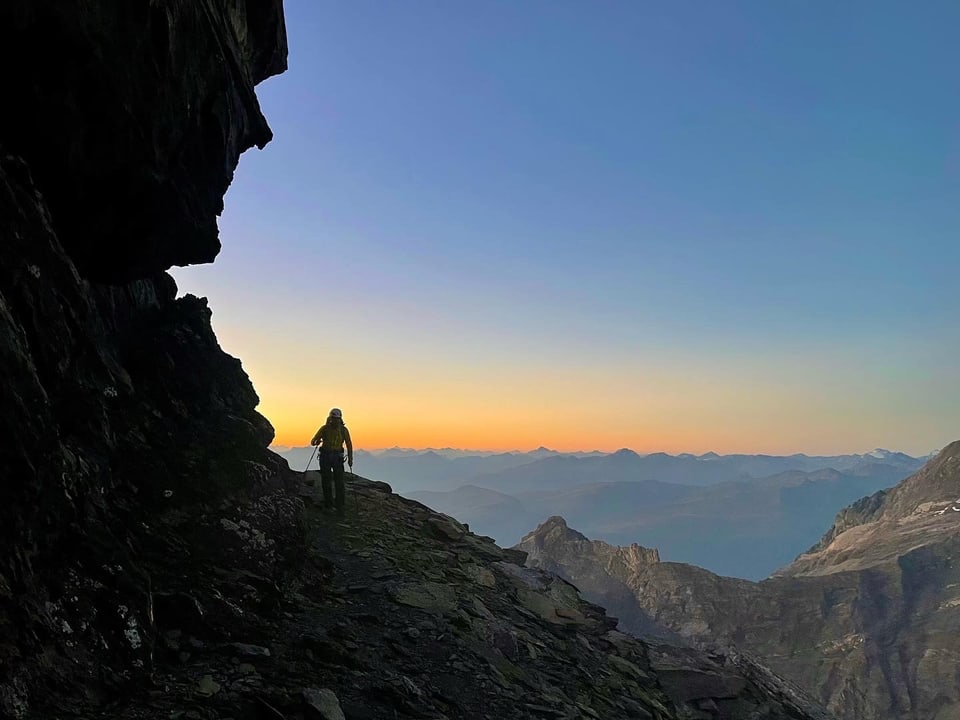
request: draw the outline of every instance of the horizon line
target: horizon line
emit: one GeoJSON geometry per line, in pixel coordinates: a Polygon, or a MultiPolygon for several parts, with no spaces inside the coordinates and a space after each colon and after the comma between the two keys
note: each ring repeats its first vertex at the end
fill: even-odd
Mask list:
{"type": "MultiPolygon", "coordinates": [[[[559,455],[590,454],[612,455],[624,451],[628,451],[640,456],[665,455],[672,457],[684,456],[701,457],[708,455],[716,455],[721,457],[737,455],[748,455],[778,457],[804,456],[809,457],[836,457],[850,455],[867,455],[879,451],[896,454],[900,454],[916,459],[936,455],[942,448],[935,449],[926,454],[915,456],[902,451],[879,447],[866,451],[823,454],[810,453],[801,451],[789,453],[749,452],[734,452],[724,453],[710,450],[700,453],[686,451],[674,453],[658,450],[643,452],[627,447],[622,447],[615,450],[607,451],[597,449],[583,450],[557,450],[541,445],[530,450],[510,449],[459,448],[450,446],[417,448],[396,446],[371,448],[359,448],[355,450],[370,453],[381,453],[389,451],[396,451],[416,453],[437,452],[449,452],[487,454],[531,454],[538,451],[554,453],[559,455]]],[[[267,447],[275,452],[277,448],[285,450],[302,449],[310,449],[309,445],[272,444],[267,447]]]]}

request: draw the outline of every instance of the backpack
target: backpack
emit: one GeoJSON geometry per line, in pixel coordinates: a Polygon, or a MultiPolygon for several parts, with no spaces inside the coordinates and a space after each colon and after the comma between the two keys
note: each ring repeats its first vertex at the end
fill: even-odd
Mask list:
{"type": "Polygon", "coordinates": [[[329,452],[341,452],[345,440],[345,435],[346,427],[341,422],[335,425],[325,424],[321,432],[322,450],[329,452]]]}

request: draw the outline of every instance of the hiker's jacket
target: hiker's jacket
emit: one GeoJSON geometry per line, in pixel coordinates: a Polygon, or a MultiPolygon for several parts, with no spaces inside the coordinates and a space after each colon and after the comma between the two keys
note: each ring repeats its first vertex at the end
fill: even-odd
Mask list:
{"type": "Polygon", "coordinates": [[[326,451],[330,453],[341,453],[345,443],[347,450],[349,463],[352,465],[353,457],[353,448],[349,430],[342,422],[333,424],[328,422],[318,430],[311,442],[312,445],[319,443],[321,451],[326,451]]]}

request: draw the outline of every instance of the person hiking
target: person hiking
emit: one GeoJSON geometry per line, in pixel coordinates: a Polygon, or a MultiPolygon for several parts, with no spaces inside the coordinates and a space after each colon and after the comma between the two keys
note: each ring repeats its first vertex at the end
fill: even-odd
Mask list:
{"type": "Polygon", "coordinates": [[[353,461],[353,447],[349,431],[343,422],[341,409],[332,408],[325,423],[317,432],[311,441],[312,446],[320,445],[318,455],[320,467],[324,508],[329,510],[335,507],[338,515],[343,516],[345,511],[344,457],[343,448],[345,443],[347,451],[347,461],[352,471],[353,461]]]}

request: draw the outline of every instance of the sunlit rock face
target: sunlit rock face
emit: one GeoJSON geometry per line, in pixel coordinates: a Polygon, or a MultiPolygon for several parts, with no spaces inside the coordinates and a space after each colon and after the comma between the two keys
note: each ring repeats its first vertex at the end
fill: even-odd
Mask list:
{"type": "Polygon", "coordinates": [[[621,617],[621,627],[644,636],[680,636],[696,644],[719,644],[741,648],[812,693],[839,717],[851,720],[916,720],[960,717],[960,684],[955,673],[960,654],[960,570],[953,559],[960,551],[960,442],[954,442],[897,487],[862,500],[839,513],[835,523],[819,543],[774,576],[759,583],[722,577],[690,565],[661,562],[647,554],[640,563],[623,562],[628,549],[588,540],[555,518],[525,537],[518,547],[529,552],[530,563],[558,572],[621,617]]]}

